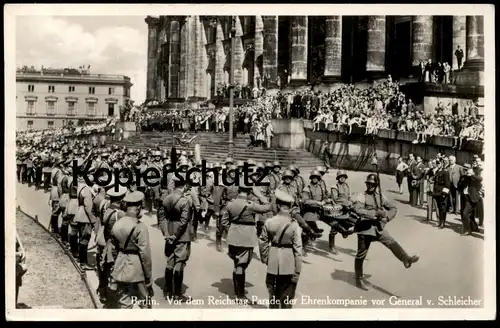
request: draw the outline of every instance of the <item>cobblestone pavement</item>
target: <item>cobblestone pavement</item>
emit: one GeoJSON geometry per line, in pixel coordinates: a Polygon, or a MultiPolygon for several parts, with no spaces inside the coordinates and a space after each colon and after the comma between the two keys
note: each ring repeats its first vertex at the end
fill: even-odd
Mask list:
{"type": "MultiPolygon", "coordinates": [[[[439,301],[439,297],[469,297],[473,299],[483,299],[483,263],[484,243],[481,235],[465,237],[459,235],[460,223],[458,217],[449,215],[447,229],[439,230],[432,224],[422,222],[426,210],[413,208],[407,204],[408,192],[399,195],[394,176],[382,175],[381,180],[385,195],[394,202],[399,211],[395,219],[389,223],[387,229],[409,254],[419,254],[420,261],[407,270],[382,244],[376,243],[371,246],[365,265],[365,273],[370,276],[368,280],[373,288],[369,291],[358,290],[354,285],[353,263],[358,239],[353,235],[346,239],[339,237],[337,242],[339,255],[332,255],[327,252],[327,233],[316,242],[316,246],[305,260],[297,291],[297,308],[334,307],[345,307],[336,300],[346,299],[366,303],[352,307],[389,307],[397,299],[421,299],[421,307],[447,306],[439,301]],[[318,306],[317,301],[326,303],[318,306]]],[[[224,307],[237,307],[243,305],[217,305],[213,303],[223,301],[232,296],[232,262],[226,254],[215,251],[215,227],[212,221],[208,234],[199,231],[199,241],[192,245],[191,257],[185,270],[186,293],[200,304],[184,304],[179,307],[217,308],[224,307]]],[[[153,262],[153,272],[155,291],[154,308],[168,308],[177,306],[162,299],[163,274],[166,261],[163,254],[164,238],[156,226],[156,217],[147,215],[143,219],[150,227],[153,262]]],[[[38,214],[40,221],[49,224],[48,194],[17,184],[17,204],[30,215],[38,214]]],[[[256,254],[247,271],[247,296],[263,302],[268,298],[264,281],[266,269],[256,254]]],[[[351,191],[362,191],[367,173],[348,171],[351,191]]],[[[326,180],[329,185],[335,182],[334,171],[327,174],[326,180]]],[[[90,283],[97,287],[97,276],[89,272],[90,283]]],[[[265,303],[251,305],[256,308],[266,308],[265,303]]]]}

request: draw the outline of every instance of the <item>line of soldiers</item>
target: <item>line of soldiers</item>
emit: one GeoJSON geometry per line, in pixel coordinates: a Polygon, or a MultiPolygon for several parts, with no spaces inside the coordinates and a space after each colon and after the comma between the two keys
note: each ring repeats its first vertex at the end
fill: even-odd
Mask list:
{"type": "MultiPolygon", "coordinates": [[[[317,221],[322,220],[330,226],[329,241],[331,251],[336,254],[335,237],[340,232],[345,238],[354,232],[358,232],[358,253],[354,262],[358,287],[367,289],[363,282],[362,265],[371,241],[381,241],[408,267],[418,260],[418,256],[409,256],[384,229],[380,221],[392,219],[396,213],[395,207],[384,198],[382,202],[377,201],[377,176],[369,175],[367,179],[367,192],[352,198],[345,171],[337,171],[337,183],[330,190],[323,178],[328,169],[320,167],[310,173],[308,186],[300,174],[300,169],[294,165],[283,171],[279,162],[262,164],[249,159],[247,165],[255,169],[250,182],[245,181],[241,170],[245,163],[228,159],[223,163],[209,163],[208,168],[214,169],[203,186],[188,185],[185,174],[193,166],[201,167],[201,161],[194,162],[190,153],[172,150],[171,154],[176,154],[178,174],[171,173],[149,180],[160,182],[159,186],[149,187],[138,177],[132,177],[134,182],[127,187],[121,185],[106,173],[106,169],[128,168],[143,173],[149,168],[157,168],[159,173],[171,164],[169,154],[156,150],[140,151],[118,147],[93,149],[85,144],[71,148],[55,144],[50,150],[50,205],[52,209],[50,224],[53,233],[57,234],[79,260],[83,269],[90,270],[97,269],[99,277],[98,294],[106,308],[132,308],[134,296],[141,308],[151,308],[152,286],[152,262],[148,229],[141,220],[146,208],[151,212],[156,209],[159,228],[165,236],[164,252],[167,259],[165,274],[164,297],[184,301],[188,298],[182,294],[184,269],[190,256],[191,242],[196,241],[198,226],[201,222],[206,230],[212,217],[216,222],[216,246],[222,252],[222,238],[227,235],[228,253],[234,264],[233,277],[235,297],[240,300],[248,300],[245,296],[245,272],[251,261],[255,244],[259,244],[261,259],[269,267],[266,282],[273,306],[284,308],[292,306],[286,300],[293,299],[303,256],[307,254],[304,247],[322,234],[323,230],[318,227],[317,221]],[[87,254],[93,230],[97,249],[97,268],[88,265],[87,254]],[[87,184],[81,175],[74,184],[72,175],[73,161],[81,171],[89,165],[91,185],[87,184]],[[347,211],[347,219],[356,213],[362,218],[345,225],[338,218],[347,211]],[[253,185],[264,175],[263,182],[269,182],[268,186],[253,185]],[[104,188],[93,182],[96,178],[104,188]],[[221,175],[226,168],[227,178],[221,175]],[[230,185],[238,179],[238,185],[230,185]],[[62,222],[59,228],[59,215],[62,222]]],[[[204,178],[199,174],[195,174],[193,182],[204,178]]],[[[34,151],[30,156],[39,157],[41,152],[34,151]]],[[[124,175],[119,178],[122,182],[129,178],[124,175]]]]}

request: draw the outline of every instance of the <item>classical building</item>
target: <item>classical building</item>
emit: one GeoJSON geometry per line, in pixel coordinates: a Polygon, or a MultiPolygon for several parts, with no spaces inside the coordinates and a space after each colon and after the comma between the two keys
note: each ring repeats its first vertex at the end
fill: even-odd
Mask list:
{"type": "Polygon", "coordinates": [[[176,102],[188,99],[200,100],[214,97],[217,93],[217,86],[222,83],[228,83],[231,57],[231,30],[234,25],[236,44],[234,52],[235,82],[242,86],[266,85],[270,88],[276,87],[277,80],[282,86],[326,85],[372,81],[389,74],[396,79],[411,78],[417,72],[420,61],[447,62],[455,69],[459,67],[454,53],[458,46],[464,50],[464,61],[472,63],[472,73],[459,80],[468,85],[473,77],[475,84],[481,84],[478,71],[484,70],[483,16],[161,16],[157,18],[148,16],[145,20],[148,25],[147,99],[176,102]]]}
{"type": "Polygon", "coordinates": [[[129,77],[120,75],[90,74],[88,70],[80,69],[37,69],[25,67],[17,70],[16,75],[16,130],[55,128],[61,127],[72,120],[75,124],[80,120],[89,121],[96,121],[105,119],[109,117],[119,117],[119,106],[123,105],[130,97],[130,89],[132,85],[129,77]]]}

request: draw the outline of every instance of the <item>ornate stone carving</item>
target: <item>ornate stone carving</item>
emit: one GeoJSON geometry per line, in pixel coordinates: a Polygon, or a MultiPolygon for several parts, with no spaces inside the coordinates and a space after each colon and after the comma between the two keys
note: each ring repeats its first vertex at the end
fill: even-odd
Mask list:
{"type": "Polygon", "coordinates": [[[160,19],[155,17],[149,16],[148,15],[145,19],[145,22],[148,24],[149,28],[157,28],[160,22],[160,19]]]}

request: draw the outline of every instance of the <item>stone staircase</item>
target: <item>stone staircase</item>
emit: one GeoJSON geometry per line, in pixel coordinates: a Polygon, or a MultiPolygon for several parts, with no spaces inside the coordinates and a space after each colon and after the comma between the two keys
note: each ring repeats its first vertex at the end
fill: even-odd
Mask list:
{"type": "MultiPolygon", "coordinates": [[[[291,149],[275,148],[268,149],[256,148],[250,149],[246,146],[249,142],[249,138],[241,135],[239,135],[234,139],[233,156],[234,161],[240,160],[245,161],[252,159],[258,162],[270,162],[278,159],[282,165],[297,164],[300,168],[308,170],[323,164],[317,157],[303,149],[289,150],[291,149]]],[[[199,142],[201,150],[201,157],[209,162],[222,162],[228,157],[228,141],[229,137],[228,133],[201,132],[195,141],[190,145],[189,149],[194,151],[194,143],[199,142]]],[[[175,144],[174,137],[181,137],[181,133],[161,132],[144,132],[140,134],[121,141],[116,141],[111,144],[130,147],[137,149],[144,149],[153,148],[158,144],[163,151],[170,151],[171,147],[175,144]]],[[[195,133],[189,133],[189,137],[195,136],[195,133]]]]}

